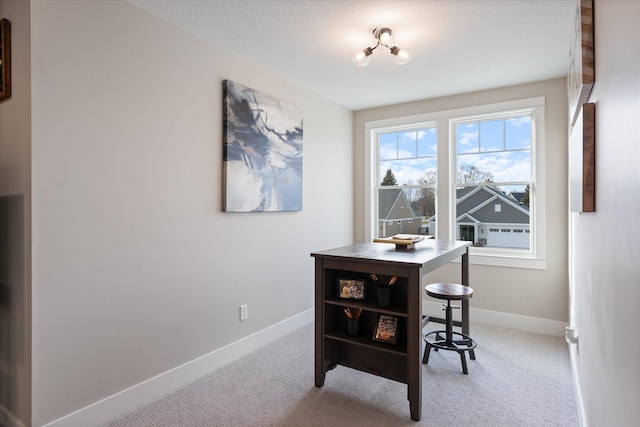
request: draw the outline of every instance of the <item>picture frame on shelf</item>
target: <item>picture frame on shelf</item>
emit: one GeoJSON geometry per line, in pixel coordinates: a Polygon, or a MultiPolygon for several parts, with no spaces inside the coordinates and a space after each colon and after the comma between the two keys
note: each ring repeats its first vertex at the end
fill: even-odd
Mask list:
{"type": "Polygon", "coordinates": [[[399,323],[398,325],[398,318],[394,316],[383,314],[379,314],[374,331],[373,336],[373,340],[386,343],[395,345],[397,341],[399,323]]]}
{"type": "Polygon", "coordinates": [[[339,298],[344,299],[355,300],[359,300],[364,301],[366,296],[366,288],[364,279],[354,278],[337,278],[337,294],[339,298]]]}

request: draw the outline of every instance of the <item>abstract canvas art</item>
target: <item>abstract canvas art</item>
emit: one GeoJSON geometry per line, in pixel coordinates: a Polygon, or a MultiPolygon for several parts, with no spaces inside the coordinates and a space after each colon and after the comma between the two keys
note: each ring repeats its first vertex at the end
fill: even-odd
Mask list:
{"type": "Polygon", "coordinates": [[[275,211],[302,211],[303,121],[302,112],[298,107],[229,80],[223,80],[224,98],[223,151],[224,171],[223,211],[230,212],[275,211]]]}

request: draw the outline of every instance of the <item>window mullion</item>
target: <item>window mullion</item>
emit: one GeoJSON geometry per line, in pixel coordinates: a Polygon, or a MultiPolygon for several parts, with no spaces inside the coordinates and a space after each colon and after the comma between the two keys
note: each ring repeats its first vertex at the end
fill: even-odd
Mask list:
{"type": "Polygon", "coordinates": [[[444,119],[437,122],[437,147],[438,153],[437,164],[437,168],[436,213],[436,238],[443,239],[451,239],[451,230],[452,228],[450,219],[451,215],[451,186],[450,173],[452,154],[452,140],[450,139],[451,131],[448,120],[444,119]]]}

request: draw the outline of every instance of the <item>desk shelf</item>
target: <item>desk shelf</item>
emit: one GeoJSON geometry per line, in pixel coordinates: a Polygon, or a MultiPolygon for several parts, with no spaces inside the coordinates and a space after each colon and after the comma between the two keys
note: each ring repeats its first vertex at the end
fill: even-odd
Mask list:
{"type": "Polygon", "coordinates": [[[334,305],[339,306],[343,308],[361,308],[365,311],[369,311],[378,313],[391,315],[399,317],[407,317],[407,312],[401,308],[393,307],[385,307],[387,308],[380,307],[376,304],[371,302],[362,302],[355,300],[348,300],[333,298],[325,299],[324,303],[330,305],[334,305]]]}
{"type": "Polygon", "coordinates": [[[406,358],[406,345],[394,345],[377,342],[372,340],[371,336],[365,335],[355,337],[349,336],[345,333],[341,331],[329,331],[325,333],[325,339],[340,341],[366,348],[371,351],[378,351],[392,354],[404,357],[406,358]]]}
{"type": "Polygon", "coordinates": [[[350,263],[348,268],[328,268],[323,270],[323,277],[321,285],[323,314],[323,341],[324,353],[323,368],[326,372],[338,364],[407,384],[407,291],[408,277],[401,275],[406,273],[405,269],[391,270],[375,265],[365,267],[350,263]],[[375,341],[373,337],[380,314],[395,316],[398,320],[396,344],[375,341]],[[365,300],[339,298],[338,278],[353,278],[365,281],[365,300]],[[346,334],[347,318],[344,308],[362,309],[359,321],[360,334],[356,337],[346,334]],[[387,284],[392,276],[396,276],[396,282],[389,289],[391,293],[391,307],[380,307],[377,295],[377,283],[387,284]],[[369,274],[375,273],[378,280],[373,280],[369,274]]]}

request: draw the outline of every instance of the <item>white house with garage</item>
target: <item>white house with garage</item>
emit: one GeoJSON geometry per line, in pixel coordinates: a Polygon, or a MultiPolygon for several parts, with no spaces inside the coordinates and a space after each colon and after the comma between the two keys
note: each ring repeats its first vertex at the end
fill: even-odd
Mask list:
{"type": "MultiPolygon", "coordinates": [[[[530,248],[530,219],[529,208],[521,202],[513,195],[505,193],[497,187],[486,185],[472,187],[467,187],[457,190],[456,212],[457,216],[457,239],[471,241],[477,246],[525,249],[530,248]]],[[[435,216],[431,216],[427,221],[429,225],[427,232],[435,229],[435,216]]]]}

